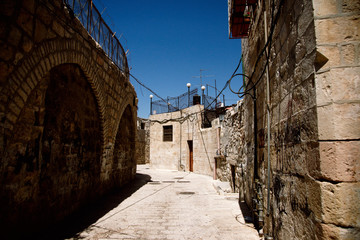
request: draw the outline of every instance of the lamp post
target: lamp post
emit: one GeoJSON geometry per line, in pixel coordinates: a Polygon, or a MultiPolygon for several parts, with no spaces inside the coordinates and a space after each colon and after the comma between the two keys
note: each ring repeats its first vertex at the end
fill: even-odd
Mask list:
{"type": "Polygon", "coordinates": [[[205,109],[205,97],[204,92],[206,88],[205,86],[201,86],[202,94],[202,103],[204,106],[205,109]]]}
{"type": "Polygon", "coordinates": [[[148,96],[150,97],[150,115],[152,115],[152,103],[153,95],[148,96]]]}
{"type": "Polygon", "coordinates": [[[187,83],[188,91],[188,108],[190,105],[190,91],[191,83],[187,83]]]}

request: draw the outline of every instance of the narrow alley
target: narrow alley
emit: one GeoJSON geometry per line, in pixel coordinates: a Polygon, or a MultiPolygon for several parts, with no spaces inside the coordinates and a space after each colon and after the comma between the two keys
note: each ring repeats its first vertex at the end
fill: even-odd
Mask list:
{"type": "Polygon", "coordinates": [[[250,223],[245,223],[245,219],[238,205],[238,194],[217,192],[213,186],[214,182],[211,177],[192,173],[167,170],[155,170],[146,165],[138,165],[136,179],[124,190],[106,197],[106,204],[102,203],[97,204],[97,208],[92,207],[75,216],[70,217],[71,221],[67,220],[66,224],[51,230],[40,238],[45,239],[239,239],[254,240],[259,239],[258,233],[250,223]],[[102,208],[111,206],[114,208],[105,210],[102,208]],[[89,221],[85,223],[80,221],[89,221]]]}

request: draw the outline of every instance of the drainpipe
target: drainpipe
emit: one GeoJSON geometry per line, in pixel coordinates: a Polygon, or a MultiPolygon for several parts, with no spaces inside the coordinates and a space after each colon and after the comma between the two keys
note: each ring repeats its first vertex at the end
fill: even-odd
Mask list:
{"type": "MultiPolygon", "coordinates": [[[[220,144],[220,134],[221,128],[219,127],[221,126],[217,127],[216,131],[217,143],[217,155],[221,155],[220,144]]],[[[214,180],[218,179],[217,178],[216,167],[217,169],[216,159],[215,157],[214,166],[214,180]]],[[[219,120],[219,125],[220,123],[220,118],[219,120]]]]}
{"type": "MultiPolygon", "coordinates": [[[[267,216],[269,216],[270,212],[270,169],[271,165],[270,152],[270,96],[269,75],[269,64],[267,64],[266,71],[266,89],[267,95],[266,93],[267,113],[267,160],[267,171],[267,199],[267,216]]],[[[264,12],[264,22],[265,28],[264,26],[265,32],[265,42],[269,41],[268,40],[267,26],[267,22],[266,9],[264,12]]],[[[266,51],[268,56],[269,50],[267,46],[267,50],[266,51]]]]}
{"type": "MultiPolygon", "coordinates": [[[[270,78],[269,71],[269,64],[267,64],[266,69],[266,96],[267,116],[267,208],[266,215],[269,219],[270,213],[270,183],[271,179],[270,176],[271,172],[270,170],[271,166],[270,151],[270,89],[269,76],[270,78]]],[[[266,9],[265,8],[264,15],[264,22],[265,40],[265,44],[268,40],[267,15],[266,9]]],[[[270,234],[270,225],[268,222],[267,226],[268,230],[267,234],[270,234]]],[[[269,45],[266,50],[267,57],[269,58],[269,45]]],[[[270,236],[272,235],[267,235],[266,239],[274,239],[270,236]]]]}
{"type": "MultiPolygon", "coordinates": [[[[182,164],[181,160],[183,159],[181,159],[182,153],[182,124],[183,123],[179,122],[180,126],[179,125],[180,129],[180,142],[179,146],[180,145],[179,160],[179,168],[177,169],[182,170],[182,164]]],[[[182,110],[180,110],[180,120],[182,117],[182,110]]]]}

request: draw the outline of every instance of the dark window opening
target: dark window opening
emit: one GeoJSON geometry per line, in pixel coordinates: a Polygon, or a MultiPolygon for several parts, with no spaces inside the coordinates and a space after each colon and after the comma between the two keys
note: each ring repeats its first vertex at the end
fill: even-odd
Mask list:
{"type": "Polygon", "coordinates": [[[145,129],[145,123],[141,122],[141,128],[142,130],[145,129]]]}
{"type": "Polygon", "coordinates": [[[171,125],[169,126],[163,126],[163,140],[164,142],[168,141],[172,141],[173,139],[173,126],[171,125]]]}

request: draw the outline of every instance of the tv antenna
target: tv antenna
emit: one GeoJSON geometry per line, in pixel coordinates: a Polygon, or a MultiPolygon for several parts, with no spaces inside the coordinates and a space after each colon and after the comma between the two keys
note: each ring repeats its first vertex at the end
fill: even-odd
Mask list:
{"type": "Polygon", "coordinates": [[[202,78],[207,77],[214,77],[214,75],[202,75],[202,72],[207,70],[205,69],[200,69],[200,75],[198,76],[193,76],[193,78],[200,78],[200,86],[203,86],[202,82],[202,78]]]}

